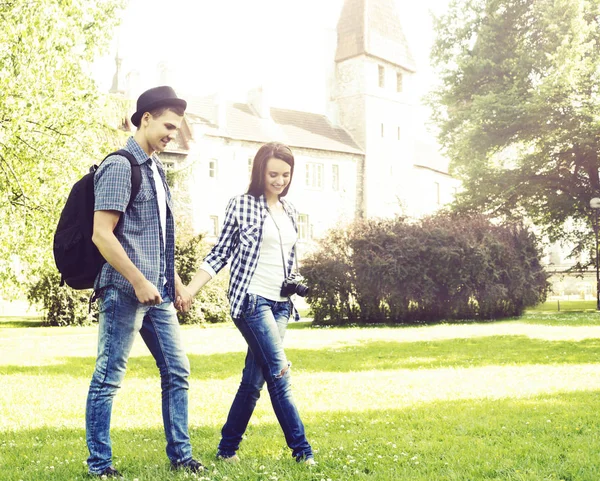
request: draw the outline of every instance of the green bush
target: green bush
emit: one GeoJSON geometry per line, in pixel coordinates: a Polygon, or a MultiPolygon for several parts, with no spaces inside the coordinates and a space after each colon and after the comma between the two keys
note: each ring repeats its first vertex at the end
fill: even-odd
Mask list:
{"type": "Polygon", "coordinates": [[[412,223],[402,219],[358,221],[345,229],[337,228],[329,232],[316,251],[305,259],[302,271],[312,288],[307,300],[311,306],[317,323],[390,322],[402,323],[465,319],[490,319],[519,315],[528,307],[544,301],[548,287],[547,276],[540,263],[541,254],[534,235],[520,224],[495,225],[483,216],[467,217],[446,213],[440,214],[412,223]]]}
{"type": "Polygon", "coordinates": [[[34,280],[27,285],[27,298],[30,303],[40,305],[44,309],[43,325],[50,326],[88,325],[97,320],[98,316],[97,305],[92,303],[91,310],[89,302],[92,290],[75,290],[65,285],[60,287],[60,275],[54,268],[46,268],[41,270],[34,280]]]}
{"type": "MultiPolygon", "coordinates": [[[[191,310],[186,313],[178,313],[180,324],[190,324],[208,322],[212,323],[223,322],[230,320],[229,311],[229,304],[227,296],[227,287],[228,277],[227,272],[222,272],[203,287],[195,298],[191,310]]],[[[185,284],[189,283],[199,268],[203,259],[211,248],[204,240],[204,236],[202,234],[176,242],[175,257],[176,270],[185,284]]]]}

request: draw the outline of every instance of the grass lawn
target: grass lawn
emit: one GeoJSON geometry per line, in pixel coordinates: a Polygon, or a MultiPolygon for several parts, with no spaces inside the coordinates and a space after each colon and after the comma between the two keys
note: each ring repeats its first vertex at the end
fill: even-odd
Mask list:
{"type": "MultiPolygon", "coordinates": [[[[594,312],[528,312],[523,318],[493,323],[471,323],[414,327],[312,328],[305,323],[293,324],[286,337],[286,352],[293,365],[293,392],[319,464],[310,468],[294,463],[264,392],[239,453],[243,461],[234,467],[214,461],[219,432],[238,385],[246,346],[233,325],[182,328],[192,367],[190,391],[190,426],[195,455],[210,468],[197,478],[168,470],[160,409],[160,384],[156,367],[141,339],[136,343],[124,384],[114,403],[112,431],[115,464],[129,480],[279,481],[408,480],[412,481],[473,480],[531,480],[599,481],[600,473],[600,316],[594,312]]],[[[96,327],[41,328],[35,319],[0,319],[0,481],[87,480],[84,417],[85,401],[96,348],[96,327]]]]}

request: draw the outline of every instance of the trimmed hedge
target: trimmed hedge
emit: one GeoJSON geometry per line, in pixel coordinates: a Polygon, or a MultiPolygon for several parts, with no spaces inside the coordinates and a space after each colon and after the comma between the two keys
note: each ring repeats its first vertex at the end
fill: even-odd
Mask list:
{"type": "Polygon", "coordinates": [[[521,224],[496,225],[483,216],[465,217],[448,213],[443,213],[412,223],[404,219],[358,221],[347,228],[334,228],[320,243],[318,249],[305,259],[301,271],[311,288],[307,300],[313,310],[316,323],[408,323],[466,319],[486,320],[519,315],[528,307],[545,301],[549,283],[540,261],[541,253],[535,236],[521,224]]]}

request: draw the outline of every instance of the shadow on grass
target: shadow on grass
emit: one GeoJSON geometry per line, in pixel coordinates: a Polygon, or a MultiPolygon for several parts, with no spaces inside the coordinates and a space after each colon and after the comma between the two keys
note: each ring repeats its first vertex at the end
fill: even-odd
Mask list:
{"type": "MultiPolygon", "coordinates": [[[[547,341],[520,336],[492,336],[467,339],[456,339],[426,342],[398,342],[374,341],[343,347],[317,350],[301,349],[286,349],[287,357],[292,361],[297,372],[354,372],[358,371],[458,367],[470,367],[494,365],[567,364],[581,364],[600,363],[600,339],[588,339],[580,341],[547,341]]],[[[240,352],[208,355],[190,354],[192,378],[201,380],[220,379],[241,375],[245,354],[240,352]]],[[[38,366],[22,366],[14,365],[0,366],[0,374],[55,375],[67,375],[77,377],[90,377],[94,366],[95,358],[67,357],[60,359],[61,364],[38,366]]],[[[128,368],[127,377],[148,378],[157,376],[157,369],[152,356],[130,358],[128,368]]]]}
{"type": "MultiPolygon", "coordinates": [[[[206,426],[194,423],[194,418],[201,423],[202,413],[191,413],[190,435],[195,455],[214,471],[213,462],[219,474],[214,479],[235,479],[241,481],[263,479],[290,479],[305,481],[324,478],[387,481],[398,479],[424,480],[496,480],[515,479],[532,481],[541,479],[600,480],[600,464],[597,460],[600,443],[597,413],[600,409],[600,392],[580,392],[539,396],[525,399],[443,401],[380,411],[311,413],[303,417],[308,438],[316,453],[318,465],[310,470],[292,460],[278,424],[264,422],[250,426],[239,452],[242,462],[237,466],[214,462],[220,426],[206,426]]],[[[12,430],[0,433],[1,443],[0,479],[4,481],[22,480],[87,480],[84,462],[87,456],[84,430],[43,428],[31,430],[12,430]]],[[[164,435],[159,418],[151,421],[155,428],[130,429],[114,426],[112,435],[116,466],[127,478],[154,481],[189,479],[184,473],[171,473],[164,452],[164,435]]]]}
{"type": "Polygon", "coordinates": [[[0,329],[5,328],[17,328],[38,327],[43,327],[42,319],[37,316],[28,317],[20,316],[0,316],[0,329]]]}

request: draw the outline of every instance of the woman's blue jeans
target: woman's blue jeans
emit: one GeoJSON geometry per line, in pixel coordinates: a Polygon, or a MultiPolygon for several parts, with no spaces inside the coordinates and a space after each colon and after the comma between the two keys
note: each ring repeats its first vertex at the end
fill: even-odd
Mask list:
{"type": "MultiPolygon", "coordinates": [[[[145,306],[136,299],[110,286],[104,292],[100,301],[98,355],[88,394],[86,409],[86,439],[90,454],[88,461],[89,473],[99,474],[112,464],[112,448],[110,436],[110,428],[113,399],[120,387],[125,374],[128,358],[135,338],[139,332],[154,358],[160,372],[162,393],[162,414],[167,443],[166,454],[172,462],[184,462],[192,458],[192,453],[188,430],[188,379],[190,371],[189,361],[181,343],[180,330],[174,306],[166,292],[162,293],[163,303],[155,306],[145,306]]],[[[144,405],[139,406],[143,413],[144,405]]]]}
{"type": "Polygon", "coordinates": [[[241,383],[229,412],[227,420],[222,429],[222,436],[218,449],[218,456],[229,457],[236,453],[260,395],[260,391],[266,381],[274,412],[284,433],[287,444],[292,450],[292,455],[298,460],[313,457],[312,449],[306,438],[304,427],[291,394],[290,377],[290,365],[283,350],[283,341],[291,311],[291,301],[277,302],[253,294],[247,294],[242,318],[233,320],[248,344],[248,349],[241,383]]]}

